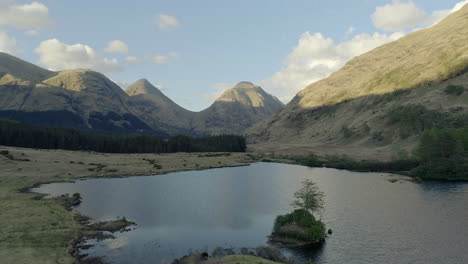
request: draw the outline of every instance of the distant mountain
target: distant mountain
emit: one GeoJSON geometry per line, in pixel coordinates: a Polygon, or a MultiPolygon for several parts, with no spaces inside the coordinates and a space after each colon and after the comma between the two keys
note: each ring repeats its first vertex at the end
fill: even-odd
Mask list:
{"type": "Polygon", "coordinates": [[[208,108],[200,112],[195,115],[192,124],[192,129],[195,133],[214,134],[241,134],[245,130],[258,122],[271,117],[280,111],[284,107],[283,103],[273,96],[267,93],[260,87],[248,82],[241,82],[234,87],[226,91],[208,108]]]}
{"type": "Polygon", "coordinates": [[[179,106],[166,96],[157,88],[145,79],[140,79],[128,87],[126,91],[127,95],[130,96],[130,103],[138,112],[140,117],[153,127],[160,127],[169,134],[191,134],[191,125],[192,119],[195,113],[187,110],[179,106]]]}
{"type": "Polygon", "coordinates": [[[277,147],[281,144],[296,144],[304,146],[340,146],[387,147],[384,151],[395,152],[412,150],[417,141],[418,135],[426,129],[449,127],[468,127],[468,4],[462,9],[431,28],[412,33],[398,40],[379,47],[348,62],[344,67],[327,78],[310,85],[298,93],[292,101],[277,115],[271,119],[258,124],[247,132],[249,141],[277,147]]]}
{"type": "Polygon", "coordinates": [[[145,79],[138,80],[125,91],[102,74],[94,71],[81,69],[57,72],[49,71],[7,54],[0,52],[0,118],[15,119],[26,123],[56,127],[64,127],[104,132],[121,133],[140,133],[165,136],[181,134],[200,135],[227,134],[241,134],[247,128],[259,121],[272,116],[282,109],[283,104],[274,97],[268,94],[262,89],[250,83],[244,82],[227,91],[211,106],[205,110],[197,113],[186,110],[175,103],[145,79]]]}
{"type": "Polygon", "coordinates": [[[268,118],[279,112],[284,106],[279,100],[264,91],[263,89],[248,82],[242,82],[230,89],[226,91],[208,108],[200,112],[191,112],[181,107],[172,101],[159,90],[145,79],[142,79],[129,86],[126,92],[130,97],[130,101],[132,106],[139,111],[139,116],[149,124],[162,127],[168,134],[216,135],[223,134],[242,134],[245,129],[266,118],[268,118]]]}
{"type": "Polygon", "coordinates": [[[102,74],[89,70],[74,70],[59,72],[51,72],[3,53],[0,57],[6,60],[0,60],[0,69],[6,71],[0,74],[0,118],[13,119],[33,124],[57,127],[63,127],[119,133],[145,133],[166,136],[162,131],[151,127],[138,117],[138,113],[129,105],[128,98],[122,89],[102,74]]]}
{"type": "Polygon", "coordinates": [[[40,82],[53,76],[57,74],[56,72],[50,71],[37,66],[28,62],[22,60],[9,54],[0,52],[0,77],[1,77],[7,74],[14,76],[19,79],[30,82],[35,83],[40,82]]]}

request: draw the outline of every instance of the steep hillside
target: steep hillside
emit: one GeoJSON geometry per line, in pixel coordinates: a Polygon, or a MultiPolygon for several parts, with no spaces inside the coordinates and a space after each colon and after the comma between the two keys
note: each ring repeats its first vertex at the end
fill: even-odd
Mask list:
{"type": "Polygon", "coordinates": [[[116,133],[141,133],[165,136],[181,134],[202,135],[237,134],[243,133],[245,129],[264,119],[272,117],[283,108],[283,104],[276,98],[266,93],[263,89],[248,82],[242,82],[226,92],[210,107],[197,113],[186,110],[175,103],[145,79],[139,80],[130,86],[125,92],[118,86],[102,74],[89,70],[71,70],[59,72],[49,71],[1,52],[0,57],[0,118],[13,119],[32,124],[59,127],[65,127],[116,133]]]}
{"type": "Polygon", "coordinates": [[[388,146],[384,151],[401,152],[411,149],[415,145],[417,136],[425,129],[446,127],[468,127],[468,78],[467,74],[468,66],[468,5],[443,21],[431,28],[412,33],[394,42],[382,46],[353,59],[342,68],[328,78],[310,85],[303,90],[274,118],[258,125],[247,132],[250,141],[266,145],[270,142],[305,145],[325,146],[351,146],[374,147],[388,146]]]}
{"type": "Polygon", "coordinates": [[[56,75],[56,73],[42,68],[13,56],[9,55],[10,54],[0,52],[0,77],[6,74],[9,74],[19,79],[36,83],[56,75]]]}
{"type": "Polygon", "coordinates": [[[226,91],[208,108],[200,112],[195,115],[192,124],[192,129],[195,133],[216,134],[240,134],[245,130],[258,122],[271,117],[280,111],[284,105],[275,97],[267,93],[260,87],[256,86],[249,82],[241,82],[234,87],[226,91]]]}
{"type": "Polygon", "coordinates": [[[127,88],[126,92],[130,97],[130,103],[139,113],[140,117],[153,127],[160,127],[165,130],[168,134],[187,134],[191,133],[191,122],[195,113],[189,111],[179,106],[166,96],[157,88],[145,79],[140,79],[127,88]]]}
{"type": "Polygon", "coordinates": [[[125,133],[144,133],[166,135],[160,131],[151,128],[137,116],[137,112],[129,105],[127,95],[115,84],[102,74],[88,70],[75,70],[53,73],[19,60],[12,60],[19,63],[13,64],[0,60],[0,68],[8,68],[9,72],[0,77],[0,118],[14,119],[28,123],[40,125],[86,129],[108,132],[125,133]],[[38,81],[43,74],[51,77],[38,81]],[[33,69],[33,72],[29,71],[29,67],[33,69]]]}

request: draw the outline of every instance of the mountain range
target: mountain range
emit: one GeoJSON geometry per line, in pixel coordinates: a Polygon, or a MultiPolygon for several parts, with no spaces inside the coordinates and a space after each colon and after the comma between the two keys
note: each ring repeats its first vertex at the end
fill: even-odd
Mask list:
{"type": "Polygon", "coordinates": [[[459,128],[468,128],[468,5],[432,27],[414,32],[352,59],[342,68],[328,77],[304,88],[285,106],[275,97],[249,82],[241,82],[225,92],[208,108],[199,112],[192,112],[178,105],[145,79],[138,80],[128,87],[125,91],[102,74],[89,70],[49,71],[4,53],[0,53],[0,118],[16,119],[27,123],[111,132],[138,133],[166,136],[180,134],[199,135],[244,134],[253,147],[265,151],[289,149],[294,152],[338,148],[344,149],[346,154],[373,151],[367,158],[387,159],[396,154],[406,155],[414,149],[420,135],[428,129],[459,128]]]}
{"type": "Polygon", "coordinates": [[[118,133],[137,133],[161,136],[165,137],[180,134],[200,135],[239,134],[262,119],[268,118],[279,112],[284,106],[278,99],[266,93],[263,89],[248,82],[242,82],[227,91],[208,108],[200,112],[192,112],[179,106],[145,79],[138,80],[125,91],[101,73],[83,69],[54,72],[42,68],[5,53],[0,53],[0,118],[14,119],[30,124],[118,133]]]}

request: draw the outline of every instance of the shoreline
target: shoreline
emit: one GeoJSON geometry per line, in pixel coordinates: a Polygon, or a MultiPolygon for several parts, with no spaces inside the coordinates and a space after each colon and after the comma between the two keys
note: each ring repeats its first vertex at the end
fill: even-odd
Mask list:
{"type": "MultiPolygon", "coordinates": [[[[0,150],[9,151],[10,157],[0,156],[0,166],[3,170],[0,174],[0,208],[2,215],[0,222],[5,228],[5,232],[0,232],[0,257],[8,263],[22,262],[27,263],[49,263],[53,261],[64,263],[82,263],[78,253],[80,241],[105,230],[101,227],[107,224],[100,221],[101,228],[94,228],[95,221],[89,224],[91,219],[75,210],[68,210],[61,200],[51,198],[44,199],[44,194],[32,192],[32,189],[44,184],[67,182],[97,178],[120,178],[144,176],[153,176],[176,172],[230,167],[247,166],[258,161],[250,153],[181,153],[159,154],[115,154],[60,150],[50,150],[34,149],[0,146],[0,150]],[[20,219],[19,223],[14,223],[12,219],[20,219]]],[[[123,224],[117,231],[124,229],[129,225],[123,224]]]]}
{"type": "MultiPolygon", "coordinates": [[[[44,184],[70,182],[82,180],[101,178],[120,178],[150,176],[186,171],[201,170],[230,167],[247,166],[256,162],[274,162],[311,167],[286,156],[281,157],[258,153],[181,153],[159,154],[114,154],[76,151],[31,149],[0,146],[0,150],[8,150],[12,158],[0,156],[0,166],[2,170],[0,177],[0,209],[6,217],[5,221],[0,220],[0,224],[6,225],[5,232],[0,233],[0,258],[5,259],[7,263],[18,261],[40,263],[47,263],[51,258],[62,263],[80,263],[78,252],[80,242],[88,236],[104,230],[93,230],[89,223],[90,218],[81,214],[75,210],[67,210],[65,205],[56,199],[51,198],[43,199],[45,195],[31,190],[44,184]],[[45,248],[40,245],[52,245],[52,250],[45,248]],[[19,213],[11,208],[12,206],[25,212],[19,213]],[[29,241],[39,241],[35,244],[27,245],[29,241]],[[20,220],[16,225],[9,219],[20,220]],[[24,233],[31,233],[36,234],[29,237],[24,233]],[[39,260],[31,256],[41,255],[39,260]],[[31,218],[30,212],[35,212],[31,218]],[[54,236],[57,231],[60,235],[54,236]]],[[[409,177],[404,175],[398,174],[394,176],[409,177]]],[[[410,177],[414,181],[418,182],[415,178],[410,177]]]]}

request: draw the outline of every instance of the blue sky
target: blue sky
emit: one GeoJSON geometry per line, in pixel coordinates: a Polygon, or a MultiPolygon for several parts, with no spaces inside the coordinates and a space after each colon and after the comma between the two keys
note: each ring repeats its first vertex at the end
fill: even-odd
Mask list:
{"type": "Polygon", "coordinates": [[[346,0],[336,1],[304,0],[251,0],[225,1],[215,0],[183,1],[179,0],[163,1],[76,1],[48,0],[26,1],[0,0],[0,38],[0,51],[8,52],[46,68],[61,70],[72,68],[92,68],[102,72],[123,87],[143,77],[162,87],[165,93],[177,103],[191,110],[201,110],[211,104],[216,96],[239,81],[252,81],[286,102],[306,85],[325,77],[338,69],[351,58],[412,31],[432,25],[450,13],[461,0],[346,0]],[[109,47],[109,41],[118,40],[113,47],[109,47]]]}

